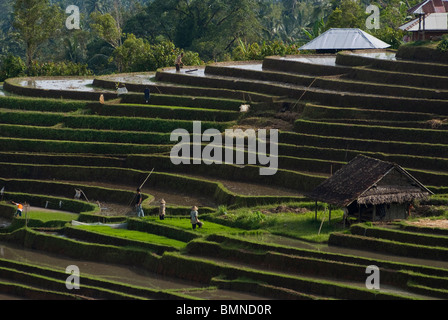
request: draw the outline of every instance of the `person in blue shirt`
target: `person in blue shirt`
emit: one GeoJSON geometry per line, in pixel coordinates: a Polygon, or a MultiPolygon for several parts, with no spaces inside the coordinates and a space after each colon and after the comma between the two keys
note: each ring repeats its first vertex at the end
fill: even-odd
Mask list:
{"type": "Polygon", "coordinates": [[[146,103],[148,103],[150,99],[150,90],[147,86],[145,90],[144,89],[144,94],[146,103]]]}
{"type": "Polygon", "coordinates": [[[138,217],[144,217],[144,212],[142,208],[142,205],[143,197],[141,193],[141,189],[139,188],[137,188],[136,203],[136,209],[138,217]]]}

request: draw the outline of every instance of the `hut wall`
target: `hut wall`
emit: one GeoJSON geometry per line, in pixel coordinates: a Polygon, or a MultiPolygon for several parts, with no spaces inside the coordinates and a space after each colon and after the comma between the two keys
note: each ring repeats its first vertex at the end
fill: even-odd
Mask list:
{"type": "Polygon", "coordinates": [[[385,215],[381,220],[381,211],[379,210],[379,206],[374,207],[373,205],[360,205],[358,210],[358,205],[355,201],[351,206],[347,207],[349,216],[359,218],[359,208],[361,211],[361,221],[389,221],[397,219],[407,219],[407,204],[397,204],[399,203],[384,204],[385,215]]]}
{"type": "Polygon", "coordinates": [[[386,205],[386,216],[384,220],[407,219],[407,204],[399,204],[393,203],[389,205],[386,205]]]}

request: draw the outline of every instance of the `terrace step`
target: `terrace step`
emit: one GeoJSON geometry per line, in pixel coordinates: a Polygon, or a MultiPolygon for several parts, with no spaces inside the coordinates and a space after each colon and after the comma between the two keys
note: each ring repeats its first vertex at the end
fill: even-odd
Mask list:
{"type": "MultiPolygon", "coordinates": [[[[75,189],[81,189],[87,197],[86,199],[83,195],[80,199],[83,201],[87,200],[91,203],[95,203],[97,200],[103,203],[105,202],[109,204],[122,204],[125,210],[130,209],[126,206],[136,193],[128,188],[121,189],[117,186],[110,187],[104,186],[95,186],[78,182],[59,181],[51,180],[21,179],[10,179],[0,178],[0,185],[5,188],[5,193],[16,192],[38,195],[47,195],[64,199],[73,199],[75,194],[75,189]]],[[[145,205],[153,201],[154,197],[143,192],[143,199],[145,205]]]]}
{"type": "MultiPolygon", "coordinates": [[[[175,130],[181,128],[186,129],[190,132],[193,132],[193,120],[178,120],[151,118],[102,116],[96,115],[83,115],[59,113],[47,112],[25,111],[15,111],[0,109],[0,114],[3,124],[18,124],[34,126],[53,127],[61,128],[84,129],[138,131],[170,133],[175,130]]],[[[232,126],[234,122],[201,121],[201,128],[204,130],[212,128],[223,131],[232,126]]]]}
{"type": "Polygon", "coordinates": [[[11,163],[30,163],[39,164],[62,165],[62,164],[69,165],[99,166],[118,167],[122,167],[125,165],[126,157],[97,155],[77,154],[76,155],[63,153],[43,153],[21,152],[4,151],[6,152],[0,152],[0,162],[11,163]]]}
{"type": "MultiPolygon", "coordinates": [[[[246,248],[239,249],[232,247],[230,248],[222,244],[206,242],[202,240],[190,242],[187,246],[188,253],[193,256],[209,258],[241,268],[254,268],[261,271],[266,270],[288,276],[298,276],[303,278],[334,282],[343,285],[349,284],[351,286],[365,288],[365,274],[366,266],[345,262],[278,253],[274,251],[270,251],[263,253],[259,252],[251,252],[246,248]]],[[[396,270],[383,268],[381,273],[383,287],[381,291],[383,293],[392,292],[416,298],[429,298],[432,296],[423,296],[409,292],[406,282],[405,277],[396,270]]]]}
{"type": "Polygon", "coordinates": [[[17,298],[29,299],[36,300],[82,300],[87,299],[86,297],[74,294],[70,294],[66,292],[60,292],[49,290],[45,287],[33,286],[26,283],[5,278],[6,279],[0,278],[0,293],[11,296],[12,299],[17,298]]]}
{"type": "Polygon", "coordinates": [[[211,76],[228,77],[232,79],[248,79],[280,84],[290,84],[323,89],[328,90],[333,90],[390,96],[398,96],[418,98],[437,99],[448,99],[448,90],[437,90],[413,87],[408,87],[400,85],[387,85],[373,82],[354,80],[344,76],[315,76],[294,74],[283,72],[276,72],[272,70],[254,70],[236,66],[218,65],[208,65],[205,69],[205,76],[211,76]]]}
{"type": "MultiPolygon", "coordinates": [[[[131,285],[114,281],[109,281],[97,278],[84,274],[82,277],[80,289],[84,286],[94,289],[87,295],[88,291],[82,292],[86,295],[74,295],[75,299],[84,298],[96,299],[101,297],[100,293],[99,291],[94,294],[96,290],[105,290],[99,288],[108,288],[111,299],[117,298],[122,299],[137,298],[142,299],[186,299],[185,295],[178,294],[174,292],[170,292],[162,290],[155,290],[148,288],[131,285]],[[117,296],[113,297],[115,293],[117,296]]],[[[29,274],[36,275],[36,277],[45,277],[49,279],[48,283],[52,286],[57,282],[59,282],[61,293],[67,294],[67,289],[65,285],[65,281],[67,278],[67,273],[47,267],[43,267],[27,263],[3,259],[0,259],[0,268],[6,268],[10,270],[15,270],[16,274],[29,274]]],[[[43,289],[48,289],[50,286],[43,286],[43,289]]],[[[45,295],[37,295],[41,296],[45,298],[45,295]]],[[[41,285],[37,285],[38,289],[41,285]]],[[[32,280],[34,278],[28,278],[32,280]]]]}
{"type": "MultiPolygon", "coordinates": [[[[219,88],[212,89],[208,88],[201,88],[194,86],[180,85],[176,84],[164,83],[139,84],[130,79],[127,81],[122,82],[130,92],[123,96],[124,101],[131,103],[144,103],[143,91],[148,87],[151,93],[151,103],[158,104],[166,104],[170,105],[169,100],[178,99],[185,101],[190,100],[189,104],[194,103],[195,99],[201,100],[214,99],[239,101],[239,103],[246,102],[249,96],[253,102],[272,102],[273,96],[244,91],[238,91],[219,88]]],[[[102,88],[115,90],[116,86],[116,81],[112,80],[114,76],[106,76],[95,78],[93,82],[95,86],[102,88]]],[[[172,104],[177,106],[177,103],[172,104]]],[[[184,104],[184,106],[189,106],[184,104]]]]}
{"type": "MultiPolygon", "coordinates": [[[[362,151],[372,153],[382,153],[388,155],[404,155],[434,158],[435,157],[445,159],[440,156],[448,154],[448,145],[440,144],[425,143],[388,141],[373,139],[369,140],[365,139],[342,137],[318,134],[300,133],[281,131],[279,134],[279,154],[287,156],[298,157],[304,157],[305,148],[308,148],[308,152],[314,151],[318,152],[314,156],[308,156],[304,158],[317,158],[326,159],[325,154],[319,153],[320,148],[343,150],[347,153],[347,151],[362,151]]],[[[346,161],[352,158],[343,154],[331,160],[340,161],[346,161]]],[[[329,149],[324,152],[330,152],[329,149]]]]}
{"type": "Polygon", "coordinates": [[[424,75],[429,77],[434,76],[446,76],[448,73],[448,67],[446,64],[426,62],[411,60],[403,60],[379,59],[372,57],[364,56],[351,53],[347,51],[345,52],[339,52],[336,57],[336,64],[343,66],[367,66],[374,69],[396,72],[406,74],[411,77],[418,75],[424,75]]]}
{"type": "Polygon", "coordinates": [[[360,120],[364,119],[368,120],[387,121],[393,121],[397,123],[403,122],[404,123],[412,121],[429,121],[435,119],[444,118],[436,114],[424,112],[398,111],[383,109],[377,109],[337,107],[327,106],[315,104],[307,103],[303,108],[301,116],[304,119],[335,119],[360,120]]]}
{"type": "Polygon", "coordinates": [[[353,138],[371,140],[380,140],[400,142],[414,142],[438,144],[444,144],[448,142],[448,130],[423,129],[388,127],[375,126],[351,125],[336,123],[326,123],[300,119],[295,121],[295,131],[301,133],[326,135],[353,138]]]}
{"type": "Polygon", "coordinates": [[[430,76],[416,73],[410,74],[406,73],[375,69],[370,66],[358,67],[353,68],[351,73],[347,77],[347,78],[358,81],[367,81],[379,83],[385,83],[391,85],[409,86],[411,88],[422,88],[445,91],[448,85],[448,77],[444,76],[430,76]]]}
{"type": "Polygon", "coordinates": [[[149,235],[148,233],[134,230],[130,230],[129,234],[125,236],[113,235],[103,231],[87,230],[82,229],[82,227],[65,227],[63,235],[66,237],[80,241],[91,243],[97,243],[99,244],[129,247],[134,247],[156,253],[157,255],[161,255],[167,251],[178,251],[187,244],[178,240],[172,241],[174,245],[162,244],[162,241],[167,242],[168,238],[155,235],[149,235]],[[135,239],[131,237],[136,237],[135,239]]]}
{"type": "MultiPolygon", "coordinates": [[[[292,151],[296,157],[325,160],[329,161],[331,166],[324,172],[327,174],[338,168],[338,162],[347,162],[360,154],[362,154],[387,161],[398,163],[408,170],[412,174],[423,183],[432,186],[445,186],[448,178],[448,171],[444,170],[437,171],[437,168],[441,168],[447,160],[443,158],[440,164],[437,163],[438,159],[434,159],[421,157],[412,157],[405,155],[377,153],[371,152],[345,149],[319,148],[307,146],[289,146],[288,150],[292,151]]],[[[283,155],[287,152],[281,151],[283,155]]]]}
{"type": "Polygon", "coordinates": [[[432,227],[428,226],[421,226],[409,224],[405,223],[400,225],[400,228],[405,231],[410,231],[415,233],[419,233],[439,236],[444,236],[448,237],[448,229],[440,228],[436,226],[432,227]]]}
{"type": "MultiPolygon", "coordinates": [[[[303,200],[299,193],[309,191],[323,181],[324,176],[315,176],[298,172],[280,170],[275,176],[258,176],[258,168],[255,168],[256,172],[237,171],[239,179],[243,179],[245,173],[252,178],[245,181],[255,184],[260,184],[261,189],[274,186],[278,186],[290,189],[291,195],[286,195],[273,196],[269,195],[247,196],[231,192],[220,183],[216,182],[213,177],[200,179],[184,175],[157,171],[152,173],[151,179],[147,182],[146,188],[161,188],[161,190],[169,190],[173,193],[185,194],[187,189],[192,197],[202,197],[216,205],[241,206],[260,204],[265,204],[303,200]]],[[[91,183],[103,183],[133,186],[138,186],[147,178],[149,171],[141,171],[132,169],[104,167],[64,166],[24,164],[9,164],[3,163],[0,167],[0,176],[9,179],[53,180],[64,181],[74,181],[81,184],[91,181],[91,183]]],[[[223,168],[218,165],[217,170],[223,168]]]]}
{"type": "Polygon", "coordinates": [[[424,246],[439,247],[448,249],[448,236],[440,236],[420,234],[414,232],[410,232],[394,229],[378,227],[370,227],[359,225],[355,225],[350,228],[350,233],[357,235],[361,235],[374,238],[395,241],[402,243],[406,243],[413,244],[417,243],[424,246]]]}
{"type": "Polygon", "coordinates": [[[359,250],[366,250],[391,254],[413,258],[426,259],[448,262],[448,249],[441,247],[431,247],[412,243],[403,243],[389,240],[377,239],[369,237],[350,234],[332,233],[329,239],[329,245],[340,246],[350,248],[355,248],[359,250]]]}
{"type": "Polygon", "coordinates": [[[170,144],[170,134],[166,134],[154,132],[127,131],[87,129],[57,128],[49,127],[20,125],[0,124],[0,135],[5,138],[9,137],[21,139],[31,139],[35,137],[38,137],[43,140],[58,141],[71,141],[101,143],[118,143],[123,144],[146,145],[150,144],[157,145],[170,144]]]}
{"type": "Polygon", "coordinates": [[[172,148],[172,145],[165,145],[131,144],[111,142],[110,143],[104,142],[67,141],[57,140],[31,139],[11,138],[13,137],[5,138],[0,137],[0,151],[31,152],[44,153],[42,152],[53,153],[78,154],[99,155],[108,155],[121,156],[127,154],[168,154],[172,148]]]}
{"type": "Polygon", "coordinates": [[[390,110],[395,111],[408,111],[415,112],[419,111],[441,115],[448,115],[448,100],[401,97],[387,96],[375,94],[356,93],[348,91],[327,90],[311,87],[293,85],[289,84],[269,83],[253,80],[243,80],[239,78],[225,78],[205,77],[168,72],[158,71],[157,76],[159,81],[163,81],[194,84],[201,87],[223,87],[230,88],[234,90],[243,90],[249,88],[256,92],[274,94],[278,96],[285,96],[291,99],[299,99],[329,106],[390,110]]]}
{"type": "Polygon", "coordinates": [[[351,68],[341,65],[336,64],[336,55],[312,55],[308,56],[300,55],[298,56],[276,57],[266,57],[263,61],[263,69],[272,70],[296,74],[304,74],[316,76],[324,76],[339,75],[349,73],[351,68]],[[311,63],[311,58],[319,58],[323,63],[317,63],[315,64],[311,63]],[[308,59],[307,61],[303,61],[303,59],[308,59]]]}
{"type": "MultiPolygon", "coordinates": [[[[303,248],[303,244],[293,245],[284,245],[273,242],[261,242],[257,240],[252,240],[230,235],[211,235],[205,240],[222,244],[228,247],[249,247],[260,252],[274,252],[277,254],[283,254],[294,257],[302,257],[360,265],[367,266],[372,264],[372,257],[369,250],[364,251],[361,249],[355,253],[351,252],[347,254],[344,250],[342,253],[334,250],[330,247],[326,250],[318,247],[319,251],[307,246],[303,248]]],[[[403,269],[425,275],[432,275],[434,276],[448,278],[448,268],[439,267],[446,265],[445,261],[433,266],[429,263],[420,264],[411,258],[403,257],[400,255],[390,255],[392,256],[374,257],[377,266],[390,270],[394,270],[398,271],[403,269]]]]}
{"type": "MultiPolygon", "coordinates": [[[[293,290],[302,294],[318,297],[324,297],[332,299],[349,299],[353,297],[357,297],[357,299],[368,299],[374,293],[376,299],[414,299],[408,295],[402,295],[386,292],[374,292],[365,289],[365,283],[357,285],[355,284],[349,284],[339,281],[315,279],[317,278],[277,272],[270,272],[256,267],[252,265],[248,266],[223,259],[216,258],[210,259],[192,255],[187,257],[177,257],[183,260],[189,259],[201,262],[205,264],[216,264],[218,260],[219,271],[225,278],[234,279],[238,277],[243,277],[258,282],[263,282],[275,287],[293,290]]],[[[186,262],[181,265],[188,264],[186,262]]]]}
{"type": "Polygon", "coordinates": [[[321,118],[317,119],[309,118],[305,119],[306,120],[311,120],[319,122],[327,123],[350,124],[368,126],[373,126],[402,128],[421,129],[429,129],[444,130],[448,130],[448,122],[443,119],[434,119],[426,121],[386,121],[378,120],[356,119],[341,119],[327,118],[329,119],[321,118]]]}

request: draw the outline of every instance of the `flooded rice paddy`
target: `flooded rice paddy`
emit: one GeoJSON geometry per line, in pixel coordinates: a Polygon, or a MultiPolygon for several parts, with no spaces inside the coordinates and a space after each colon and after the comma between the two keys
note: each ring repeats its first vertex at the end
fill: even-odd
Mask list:
{"type": "MultiPolygon", "coordinates": [[[[57,79],[58,78],[47,79],[43,78],[39,79],[30,79],[19,81],[18,85],[25,87],[47,90],[60,90],[90,92],[112,92],[114,91],[93,87],[93,78],[79,78],[57,79]]],[[[118,83],[125,83],[154,85],[160,83],[155,80],[153,72],[135,74],[128,74],[108,75],[101,78],[118,83]]],[[[324,55],[320,56],[314,55],[300,55],[294,56],[279,57],[283,60],[289,60],[319,65],[332,66],[336,66],[336,55],[324,55]]],[[[351,54],[377,59],[396,60],[395,53],[388,51],[376,51],[364,52],[354,52],[351,54]]],[[[223,66],[240,69],[259,71],[263,71],[262,62],[241,62],[239,63],[224,63],[223,66]]],[[[221,78],[218,76],[210,75],[205,72],[205,67],[200,66],[196,67],[186,67],[181,70],[181,74],[189,75],[199,77],[208,77],[221,78]]],[[[173,68],[166,68],[162,71],[174,73],[177,71],[173,68]]],[[[1,86],[0,88],[0,96],[8,95],[1,86]]]]}
{"type": "Polygon", "coordinates": [[[308,57],[305,54],[304,56],[286,57],[282,57],[281,60],[295,61],[305,63],[320,65],[331,66],[336,66],[336,56],[328,56],[318,57],[314,56],[308,57]]]}
{"type": "Polygon", "coordinates": [[[31,80],[23,80],[18,82],[19,85],[24,87],[47,90],[61,90],[76,91],[93,92],[97,92],[99,89],[92,87],[93,79],[37,79],[39,80],[33,79],[31,80]]]}

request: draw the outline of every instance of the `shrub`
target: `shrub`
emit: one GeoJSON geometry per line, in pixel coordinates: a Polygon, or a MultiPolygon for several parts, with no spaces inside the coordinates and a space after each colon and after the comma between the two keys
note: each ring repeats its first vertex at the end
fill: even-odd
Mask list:
{"type": "Polygon", "coordinates": [[[72,61],[67,62],[63,61],[59,62],[46,62],[42,63],[35,61],[33,61],[29,68],[27,72],[29,76],[85,76],[92,75],[93,73],[86,64],[82,64],[71,62],[72,61]]]}
{"type": "Polygon", "coordinates": [[[439,51],[446,52],[448,51],[448,37],[446,34],[442,39],[437,46],[437,48],[439,51]]]}
{"type": "MultiPolygon", "coordinates": [[[[153,71],[163,67],[173,66],[176,58],[180,53],[181,49],[175,47],[173,43],[169,41],[163,41],[153,45],[143,39],[139,38],[132,34],[128,34],[127,38],[122,45],[115,50],[113,56],[114,61],[120,66],[121,71],[126,72],[153,71]]],[[[198,65],[202,64],[198,54],[194,52],[188,51],[184,53],[183,61],[184,65],[198,65]]]]}
{"type": "Polygon", "coordinates": [[[26,70],[26,65],[25,64],[20,57],[17,57],[11,54],[10,54],[1,62],[0,67],[0,82],[5,80],[9,78],[12,78],[24,75],[26,70]]]}
{"type": "Polygon", "coordinates": [[[276,41],[268,43],[264,42],[260,45],[257,43],[245,44],[240,40],[238,46],[233,50],[232,55],[234,60],[262,60],[264,57],[269,56],[278,55],[283,56],[287,55],[298,54],[298,49],[295,44],[286,44],[282,42],[276,41]]]}

